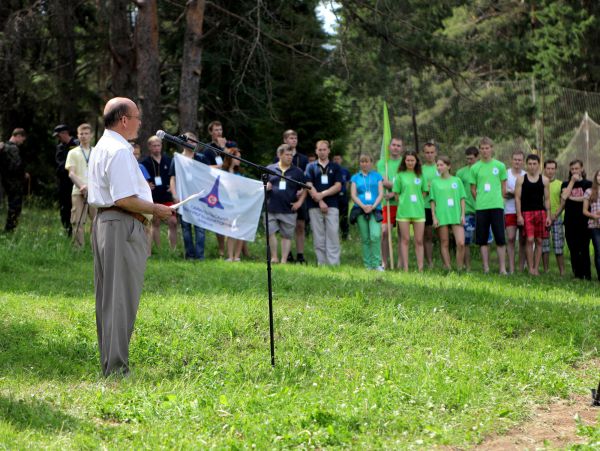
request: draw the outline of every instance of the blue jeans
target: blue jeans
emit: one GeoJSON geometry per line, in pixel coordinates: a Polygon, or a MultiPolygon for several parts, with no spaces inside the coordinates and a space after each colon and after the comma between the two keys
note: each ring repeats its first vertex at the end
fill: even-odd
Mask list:
{"type": "Polygon", "coordinates": [[[594,251],[594,255],[595,265],[596,270],[598,279],[600,280],[600,228],[594,228],[590,229],[594,251]]]}
{"type": "Polygon", "coordinates": [[[185,259],[193,259],[204,260],[205,236],[205,230],[199,227],[181,220],[181,225],[185,251],[185,259]],[[195,243],[192,234],[192,226],[194,229],[195,239],[195,243]]]}

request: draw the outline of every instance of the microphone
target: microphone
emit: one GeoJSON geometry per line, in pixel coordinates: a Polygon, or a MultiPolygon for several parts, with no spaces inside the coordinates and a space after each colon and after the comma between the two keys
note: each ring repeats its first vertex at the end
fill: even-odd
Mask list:
{"type": "Polygon", "coordinates": [[[167,133],[162,130],[158,130],[155,135],[162,140],[164,140],[181,146],[186,147],[193,150],[197,147],[181,138],[167,133]]]}

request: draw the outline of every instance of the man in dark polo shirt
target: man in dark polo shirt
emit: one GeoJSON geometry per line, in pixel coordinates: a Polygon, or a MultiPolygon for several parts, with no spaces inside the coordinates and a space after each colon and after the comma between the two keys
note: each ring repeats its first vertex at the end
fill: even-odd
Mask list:
{"type": "Polygon", "coordinates": [[[319,140],[316,145],[317,160],[307,166],[306,173],[307,184],[312,188],[309,192],[308,206],[313,238],[313,243],[318,265],[339,265],[341,252],[339,238],[339,223],[338,194],[341,190],[342,182],[342,176],[340,167],[329,160],[330,149],[328,140],[319,140]]]}
{"type": "Polygon", "coordinates": [[[53,136],[57,138],[59,142],[56,147],[55,160],[57,165],[56,170],[58,185],[58,196],[61,222],[68,237],[72,235],[71,214],[71,210],[72,206],[71,199],[73,184],[65,168],[66,159],[70,150],[80,145],[79,142],[71,134],[68,126],[64,124],[59,124],[54,129],[53,136]]]}
{"type": "MultiPolygon", "coordinates": [[[[276,235],[279,230],[281,237],[281,264],[287,263],[290,252],[292,239],[296,228],[297,214],[298,210],[302,208],[307,192],[296,184],[276,176],[270,176],[267,188],[270,192],[268,199],[269,225],[269,241],[271,252],[271,262],[278,263],[277,250],[278,246],[276,235]],[[300,195],[297,194],[300,189],[300,195]]],[[[294,180],[301,182],[305,181],[304,173],[297,167],[292,165],[293,155],[293,150],[288,144],[281,144],[277,150],[278,162],[270,165],[269,169],[294,180]]]]}
{"type": "Polygon", "coordinates": [[[349,234],[348,209],[349,203],[348,190],[348,186],[350,182],[351,175],[349,170],[343,166],[343,159],[342,155],[335,155],[332,160],[341,167],[342,179],[342,189],[338,195],[339,199],[339,210],[340,228],[343,240],[347,240],[349,234]]]}
{"type": "MultiPolygon", "coordinates": [[[[297,216],[295,233],[296,249],[296,257],[295,262],[301,264],[306,263],[304,256],[304,249],[306,225],[308,221],[308,212],[306,200],[297,211],[297,216]]],[[[292,150],[292,165],[297,167],[304,173],[309,162],[307,156],[297,151],[298,137],[296,130],[288,129],[283,134],[283,143],[288,145],[292,150]]],[[[287,261],[292,262],[294,261],[291,250],[287,261]]],[[[279,157],[277,155],[274,161],[275,164],[279,161],[279,157]]]]}
{"type": "MultiPolygon", "coordinates": [[[[225,137],[223,137],[223,127],[220,121],[213,121],[208,124],[208,129],[211,139],[210,146],[224,151],[227,141],[225,137]]],[[[202,153],[210,166],[221,168],[223,163],[223,158],[219,153],[209,147],[203,149],[202,153]]]]}
{"type": "MultiPolygon", "coordinates": [[[[170,188],[170,178],[169,171],[171,164],[171,159],[162,153],[162,140],[156,136],[152,136],[147,140],[148,149],[150,154],[142,161],[142,165],[146,168],[150,177],[152,195],[154,203],[161,204],[167,206],[173,205],[173,197],[170,188]]],[[[177,217],[174,211],[172,216],[168,218],[168,237],[171,249],[175,249],[177,242],[177,217]]],[[[151,245],[153,240],[157,247],[160,247],[160,232],[161,218],[154,217],[152,221],[149,248],[151,251],[151,245]]]]}

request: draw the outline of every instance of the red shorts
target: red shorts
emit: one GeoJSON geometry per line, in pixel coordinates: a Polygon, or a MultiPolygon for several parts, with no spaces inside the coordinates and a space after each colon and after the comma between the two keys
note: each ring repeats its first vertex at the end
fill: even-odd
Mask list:
{"type": "Polygon", "coordinates": [[[517,227],[517,217],[516,213],[514,214],[505,214],[505,227],[517,227]]]}
{"type": "Polygon", "coordinates": [[[525,237],[548,238],[549,234],[548,230],[546,227],[546,212],[543,210],[539,210],[535,211],[526,211],[522,213],[524,221],[523,234],[525,237]]]}
{"type": "MultiPolygon", "coordinates": [[[[395,226],[396,222],[397,208],[397,206],[394,206],[390,205],[389,207],[390,215],[390,222],[389,222],[391,226],[395,226]]],[[[387,215],[388,207],[386,206],[382,206],[383,215],[383,219],[382,224],[387,224],[387,215]]]]}

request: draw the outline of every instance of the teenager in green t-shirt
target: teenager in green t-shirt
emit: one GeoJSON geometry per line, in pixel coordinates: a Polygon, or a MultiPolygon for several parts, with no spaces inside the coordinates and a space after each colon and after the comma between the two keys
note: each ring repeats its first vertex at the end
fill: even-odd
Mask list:
{"type": "Polygon", "coordinates": [[[416,152],[412,150],[407,150],[404,155],[400,168],[395,181],[393,191],[398,194],[398,203],[397,220],[399,224],[401,237],[401,243],[402,265],[404,271],[408,271],[408,249],[410,237],[410,226],[412,223],[415,246],[415,250],[418,270],[422,272],[423,268],[424,251],[423,246],[423,236],[425,225],[425,204],[424,199],[427,193],[427,186],[425,181],[422,176],[421,166],[416,152]]]}
{"type": "MultiPolygon", "coordinates": [[[[422,166],[423,176],[427,183],[428,192],[431,185],[431,182],[439,176],[437,169],[436,162],[438,152],[436,144],[432,141],[429,141],[424,145],[423,150],[424,162],[422,166]]],[[[433,225],[429,194],[425,200],[425,215],[424,248],[425,258],[430,269],[433,268],[433,225]]]]}
{"type": "Polygon", "coordinates": [[[470,248],[470,244],[474,243],[475,239],[475,202],[470,187],[470,172],[471,166],[477,162],[479,154],[479,150],[475,147],[471,146],[465,150],[466,161],[467,165],[457,171],[456,176],[461,179],[466,194],[465,203],[465,221],[464,225],[465,247],[465,253],[464,260],[467,271],[470,270],[471,265],[470,248]]]}
{"type": "MultiPolygon", "coordinates": [[[[552,238],[553,248],[559,270],[560,275],[563,276],[565,272],[565,268],[563,252],[565,238],[564,233],[563,222],[561,210],[561,191],[562,181],[556,179],[557,163],[555,160],[544,160],[544,174],[550,181],[550,205],[552,224],[550,230],[550,234],[552,238]]],[[[545,238],[542,244],[542,258],[544,271],[548,272],[549,268],[550,238],[545,238]]]]}
{"type": "Polygon", "coordinates": [[[461,180],[457,177],[451,175],[449,171],[451,164],[449,157],[441,156],[437,158],[437,168],[440,176],[432,181],[429,195],[433,222],[433,226],[437,228],[440,240],[441,253],[444,266],[447,270],[451,270],[451,260],[449,250],[449,227],[451,227],[456,243],[456,260],[458,269],[462,271],[464,263],[464,252],[465,246],[464,241],[465,205],[465,191],[461,180]]]}
{"type": "Polygon", "coordinates": [[[506,275],[506,243],[504,227],[504,197],[506,190],[507,171],[505,165],[492,157],[493,153],[493,141],[485,136],[480,142],[479,148],[481,159],[471,167],[470,173],[471,177],[471,188],[476,205],[476,242],[480,247],[484,273],[489,272],[489,256],[488,239],[490,225],[496,243],[499,262],[499,270],[501,274],[506,275]]]}
{"type": "MultiPolygon", "coordinates": [[[[387,171],[386,168],[386,161],[382,159],[378,161],[376,166],[377,170],[383,177],[384,195],[384,200],[382,204],[383,220],[381,224],[381,251],[382,263],[385,269],[391,268],[391,264],[388,264],[390,251],[390,240],[388,237],[388,230],[393,230],[396,224],[397,206],[396,196],[393,192],[393,185],[400,166],[403,143],[401,139],[397,138],[392,138],[390,142],[389,149],[390,158],[387,161],[387,171]]],[[[400,246],[400,232],[398,228],[398,242],[397,247],[398,263],[397,267],[401,267],[400,246]]]]}

